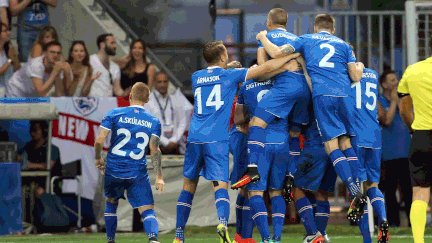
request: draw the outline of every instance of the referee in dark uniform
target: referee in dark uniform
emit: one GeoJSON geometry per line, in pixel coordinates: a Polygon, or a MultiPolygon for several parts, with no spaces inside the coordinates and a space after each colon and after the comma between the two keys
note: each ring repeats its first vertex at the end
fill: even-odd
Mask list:
{"type": "Polygon", "coordinates": [[[424,235],[427,209],[430,198],[430,189],[432,181],[432,56],[430,58],[412,65],[407,68],[398,87],[398,92],[401,99],[401,117],[412,135],[412,139],[409,157],[409,163],[411,179],[411,183],[413,188],[413,196],[410,217],[413,235],[415,243],[424,243],[424,235]]]}

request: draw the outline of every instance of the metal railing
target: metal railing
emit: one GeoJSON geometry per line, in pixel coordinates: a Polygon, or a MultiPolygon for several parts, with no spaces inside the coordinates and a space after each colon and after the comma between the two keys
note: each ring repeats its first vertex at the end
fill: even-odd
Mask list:
{"type": "MultiPolygon", "coordinates": [[[[101,10],[101,14],[98,17],[102,20],[107,20],[107,13],[126,33],[126,39],[122,41],[121,40],[122,44],[127,45],[133,40],[140,38],[130,27],[116,12],[105,0],[94,0],[93,5],[89,6],[90,10],[93,11],[101,10]],[[98,4],[102,8],[100,9],[98,8],[98,4]]],[[[147,56],[153,64],[157,65],[157,68],[166,73],[174,84],[176,86],[180,88],[184,87],[183,83],[178,79],[152,51],[147,46],[146,50],[148,55],[147,56]]]]}
{"type": "Polygon", "coordinates": [[[405,1],[406,17],[407,32],[408,50],[408,64],[410,65],[427,58],[431,56],[432,52],[431,53],[432,25],[432,2],[427,2],[405,1]]]}

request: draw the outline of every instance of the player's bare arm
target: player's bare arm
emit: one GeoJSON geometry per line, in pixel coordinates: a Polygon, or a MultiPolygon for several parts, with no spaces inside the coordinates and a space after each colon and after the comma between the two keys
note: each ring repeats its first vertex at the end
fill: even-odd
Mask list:
{"type": "Polygon", "coordinates": [[[413,103],[412,97],[408,94],[400,94],[401,99],[400,114],[403,121],[409,130],[411,134],[413,133],[412,124],[414,120],[413,103]]]}
{"type": "Polygon", "coordinates": [[[262,47],[257,50],[257,61],[258,65],[262,65],[263,64],[267,61],[269,60],[268,54],[267,53],[265,49],[265,48],[262,47]]]}
{"type": "Polygon", "coordinates": [[[158,190],[160,190],[160,192],[164,192],[165,184],[164,179],[163,181],[162,166],[162,162],[161,164],[162,159],[162,155],[161,151],[159,147],[160,139],[158,136],[152,135],[150,139],[149,145],[151,158],[151,162],[156,173],[156,182],[155,182],[157,191],[158,190]]]}
{"type": "Polygon", "coordinates": [[[234,68],[241,68],[242,66],[240,62],[238,61],[233,61],[227,64],[227,69],[234,68]]]}
{"type": "Polygon", "coordinates": [[[308,73],[306,69],[306,65],[305,60],[303,56],[300,56],[296,58],[296,60],[299,64],[303,70],[305,77],[306,81],[311,92],[312,92],[312,85],[311,78],[308,74],[308,73]]]}
{"type": "Polygon", "coordinates": [[[281,67],[269,73],[263,75],[256,79],[258,81],[266,81],[271,78],[283,72],[288,71],[299,71],[301,70],[301,66],[299,69],[299,65],[298,62],[294,59],[292,59],[281,67]]]}
{"type": "Polygon", "coordinates": [[[266,35],[267,35],[267,31],[262,31],[256,36],[257,40],[261,41],[262,45],[263,45],[266,52],[269,56],[273,58],[277,58],[281,57],[294,53],[295,50],[294,47],[288,44],[279,47],[271,42],[269,40],[266,35]]]}
{"type": "Polygon", "coordinates": [[[364,66],[364,64],[360,62],[356,62],[358,63],[348,63],[348,72],[350,79],[354,82],[358,82],[361,80],[363,72],[364,66]]]}
{"type": "Polygon", "coordinates": [[[246,78],[246,80],[253,79],[257,78],[267,73],[269,73],[276,70],[292,59],[297,58],[300,54],[298,53],[294,53],[296,54],[291,54],[287,56],[281,58],[275,59],[270,60],[261,65],[256,66],[258,67],[250,68],[248,71],[246,78]]]}
{"type": "Polygon", "coordinates": [[[102,127],[99,136],[96,138],[94,146],[95,154],[95,165],[100,171],[102,175],[105,173],[105,164],[101,156],[102,150],[103,150],[103,146],[106,138],[110,132],[110,130],[103,128],[102,127]]]}
{"type": "Polygon", "coordinates": [[[236,104],[235,107],[234,119],[234,123],[237,125],[241,125],[245,123],[248,123],[250,119],[250,116],[248,111],[244,105],[240,104],[236,104]]]}

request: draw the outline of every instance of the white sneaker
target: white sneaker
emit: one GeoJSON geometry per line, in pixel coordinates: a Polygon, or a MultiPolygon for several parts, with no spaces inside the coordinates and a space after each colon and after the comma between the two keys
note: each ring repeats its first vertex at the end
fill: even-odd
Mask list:
{"type": "Polygon", "coordinates": [[[324,243],[331,243],[331,241],[328,235],[326,233],[324,236],[323,234],[324,243]]]}

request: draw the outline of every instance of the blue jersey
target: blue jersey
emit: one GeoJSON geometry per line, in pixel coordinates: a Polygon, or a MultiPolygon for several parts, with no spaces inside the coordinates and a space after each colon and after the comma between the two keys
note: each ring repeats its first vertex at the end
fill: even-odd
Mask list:
{"type": "Polygon", "coordinates": [[[310,105],[308,111],[309,115],[309,123],[305,129],[303,133],[305,137],[306,141],[305,143],[307,143],[309,145],[314,145],[323,146],[322,139],[321,141],[321,136],[319,130],[315,117],[312,105],[310,105]]]}
{"type": "MultiPolygon", "coordinates": [[[[266,37],[270,40],[269,41],[276,45],[280,47],[285,45],[289,45],[293,47],[294,48],[294,52],[298,52],[298,48],[302,47],[299,41],[299,37],[296,35],[286,31],[286,29],[280,28],[279,28],[269,31],[268,32],[266,37]]],[[[293,75],[291,71],[286,71],[271,78],[276,80],[280,77],[293,75]]],[[[263,47],[262,43],[258,40],[258,48],[262,48],[263,47]]],[[[303,74],[303,70],[297,73],[299,73],[303,74]]]]}
{"type": "Polygon", "coordinates": [[[313,89],[312,96],[314,97],[322,95],[329,96],[345,97],[349,95],[351,82],[348,73],[348,63],[355,63],[356,61],[351,47],[343,40],[326,32],[321,32],[319,33],[303,35],[298,39],[301,44],[297,51],[303,54],[306,62],[306,67],[312,81],[313,89]]]}
{"type": "Polygon", "coordinates": [[[248,69],[230,69],[226,70],[219,67],[211,67],[195,72],[192,76],[192,82],[195,101],[194,110],[190,125],[188,142],[198,143],[202,143],[218,141],[229,141],[229,124],[232,107],[237,90],[238,84],[245,81],[248,69]]]}
{"type": "Polygon", "coordinates": [[[355,100],[355,105],[356,109],[354,109],[355,118],[352,125],[356,136],[356,144],[363,147],[374,148],[381,148],[382,141],[381,136],[381,129],[378,120],[377,110],[378,88],[378,74],[373,70],[365,68],[363,72],[361,80],[352,84],[351,98],[355,100]]]}
{"type": "Polygon", "coordinates": [[[106,169],[107,173],[122,178],[128,178],[136,176],[136,172],[146,169],[147,161],[145,156],[148,146],[150,138],[153,135],[160,137],[161,133],[161,125],[159,120],[148,112],[141,106],[131,106],[129,107],[115,108],[109,112],[103,119],[100,126],[106,129],[111,130],[112,134],[111,139],[111,146],[108,153],[106,169]]]}
{"type": "MultiPolygon", "coordinates": [[[[249,112],[251,119],[254,115],[255,109],[257,108],[258,104],[263,97],[272,87],[275,81],[273,80],[269,80],[260,82],[253,80],[247,80],[242,86],[239,91],[238,97],[237,104],[245,105],[246,108],[249,112]]],[[[287,130],[288,124],[286,119],[275,118],[267,127],[266,132],[267,136],[266,137],[265,142],[270,143],[281,143],[286,142],[288,138],[288,134],[287,130]]]]}

